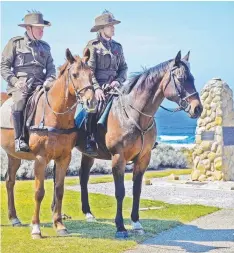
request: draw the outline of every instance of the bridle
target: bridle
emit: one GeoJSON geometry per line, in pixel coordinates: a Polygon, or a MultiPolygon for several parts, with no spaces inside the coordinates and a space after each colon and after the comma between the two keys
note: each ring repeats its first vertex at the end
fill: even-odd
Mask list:
{"type": "MultiPolygon", "coordinates": [[[[161,106],[162,108],[172,112],[175,112],[183,110],[188,113],[191,108],[191,105],[189,104],[187,100],[188,98],[197,94],[198,94],[198,92],[194,92],[186,96],[182,97],[182,93],[179,89],[175,81],[175,76],[176,76],[173,71],[179,67],[175,66],[170,71],[170,78],[169,78],[167,83],[164,89],[164,91],[165,91],[169,83],[172,81],[173,85],[174,85],[177,97],[179,97],[179,103],[178,101],[179,107],[173,110],[168,110],[168,109],[161,106]]],[[[183,88],[184,93],[186,94],[186,90],[183,88]]]]}
{"type": "Polygon", "coordinates": [[[55,112],[52,108],[49,102],[48,98],[48,94],[47,90],[45,93],[46,99],[47,104],[52,112],[58,115],[63,115],[70,112],[71,111],[76,107],[78,103],[83,104],[82,97],[82,96],[86,91],[86,90],[90,89],[94,91],[94,89],[93,85],[90,85],[83,88],[77,90],[74,83],[73,78],[71,78],[70,70],[72,66],[72,64],[71,64],[68,69],[68,77],[66,83],[67,88],[68,86],[70,81],[71,79],[71,81],[76,98],[76,102],[67,110],[63,112],[55,112]]]}
{"type": "MultiPolygon", "coordinates": [[[[179,98],[179,107],[173,110],[170,110],[162,106],[159,106],[171,112],[175,112],[183,110],[188,113],[191,107],[187,100],[188,98],[197,94],[199,93],[197,91],[190,94],[186,96],[182,97],[182,93],[179,89],[178,86],[175,81],[175,75],[173,71],[179,67],[175,66],[170,71],[170,78],[169,78],[165,87],[164,90],[164,92],[169,84],[170,84],[171,80],[175,88],[176,94],[179,98]]],[[[155,116],[153,115],[149,115],[139,110],[132,105],[130,104],[127,105],[141,114],[147,117],[152,118],[155,116]]],[[[116,89],[116,91],[120,94],[118,95],[123,95],[119,89],[116,89]]],[[[186,94],[186,90],[183,88],[184,93],[186,94]]]]}
{"type": "Polygon", "coordinates": [[[68,67],[68,72],[67,87],[69,83],[70,78],[72,83],[72,84],[77,100],[79,97],[79,99],[82,97],[80,96],[84,94],[87,89],[90,89],[94,91],[94,89],[93,85],[90,85],[78,90],[77,92],[77,88],[76,90],[75,85],[72,78],[71,79],[70,70],[72,66],[71,64],[69,68],[68,67]]]}
{"type": "Polygon", "coordinates": [[[90,89],[94,90],[93,85],[90,85],[78,90],[76,88],[70,73],[70,69],[72,65],[73,64],[71,64],[68,69],[68,77],[66,81],[66,85],[67,89],[71,79],[71,81],[74,91],[76,98],[76,102],[67,110],[63,112],[57,112],[53,110],[49,102],[48,97],[48,90],[47,92],[44,88],[45,95],[45,99],[43,111],[41,120],[38,126],[32,126],[31,125],[30,130],[35,132],[39,131],[43,131],[50,132],[58,134],[68,134],[73,133],[77,131],[77,129],[76,127],[65,129],[60,129],[53,127],[44,125],[45,121],[45,110],[46,104],[47,104],[49,108],[54,114],[59,115],[63,115],[70,112],[76,107],[78,103],[83,103],[82,98],[83,93],[88,89],[90,89]]]}

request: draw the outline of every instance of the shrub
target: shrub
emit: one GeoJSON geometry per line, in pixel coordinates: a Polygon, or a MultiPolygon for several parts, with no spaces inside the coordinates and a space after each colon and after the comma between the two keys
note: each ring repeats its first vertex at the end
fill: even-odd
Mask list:
{"type": "MultiPolygon", "coordinates": [[[[188,156],[191,161],[190,153],[192,152],[185,149],[184,148],[180,150],[176,149],[169,145],[164,144],[160,144],[152,151],[151,158],[148,168],[153,170],[157,170],[159,169],[168,167],[173,168],[186,168],[189,163],[188,156]]],[[[33,161],[22,160],[21,166],[17,172],[17,179],[33,179],[34,177],[33,161]]],[[[72,159],[67,172],[67,175],[72,176],[77,176],[79,170],[81,159],[81,154],[75,147],[72,151],[72,159]]],[[[91,173],[111,174],[112,172],[111,165],[111,161],[101,160],[96,158],[94,164],[91,169],[91,173]]],[[[4,150],[1,148],[1,180],[4,180],[7,167],[7,156],[4,150]]],[[[46,178],[50,178],[53,177],[53,167],[54,163],[52,160],[48,165],[46,169],[46,178]]],[[[130,171],[133,169],[133,165],[126,165],[126,171],[130,171]]]]}

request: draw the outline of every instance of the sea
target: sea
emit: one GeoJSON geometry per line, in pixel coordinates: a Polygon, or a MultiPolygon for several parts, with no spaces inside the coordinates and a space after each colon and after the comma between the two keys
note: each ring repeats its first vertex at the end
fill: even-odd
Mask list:
{"type": "Polygon", "coordinates": [[[161,143],[172,144],[194,144],[195,140],[195,132],[197,123],[197,119],[192,119],[183,111],[181,111],[173,113],[163,110],[165,109],[159,108],[155,115],[155,119],[157,128],[157,142],[161,143]]]}

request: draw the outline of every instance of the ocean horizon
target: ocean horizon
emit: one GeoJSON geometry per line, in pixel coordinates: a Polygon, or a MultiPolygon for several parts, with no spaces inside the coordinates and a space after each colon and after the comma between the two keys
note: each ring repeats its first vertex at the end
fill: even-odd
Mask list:
{"type": "Polygon", "coordinates": [[[172,144],[194,144],[195,142],[195,132],[197,124],[197,119],[191,119],[184,111],[180,111],[173,113],[167,111],[161,108],[159,108],[155,115],[155,119],[157,130],[157,142],[161,143],[172,144]]]}

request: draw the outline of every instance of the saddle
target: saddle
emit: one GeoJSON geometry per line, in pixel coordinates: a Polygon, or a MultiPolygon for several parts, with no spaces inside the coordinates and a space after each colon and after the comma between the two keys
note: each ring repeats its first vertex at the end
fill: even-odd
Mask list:
{"type": "MultiPolygon", "coordinates": [[[[106,127],[107,119],[113,100],[116,95],[117,94],[110,94],[106,89],[105,96],[105,101],[99,102],[98,105],[97,110],[95,114],[96,115],[92,117],[92,124],[93,132],[96,128],[96,125],[100,125],[104,127],[106,127]]],[[[84,122],[86,117],[88,113],[82,106],[83,105],[78,105],[76,111],[74,119],[75,119],[75,124],[78,130],[84,128],[84,122]]]]}
{"type": "MultiPolygon", "coordinates": [[[[110,155],[105,143],[105,139],[104,137],[107,130],[107,121],[110,110],[112,106],[113,101],[118,97],[118,94],[113,93],[108,91],[108,93],[106,90],[105,97],[105,101],[98,104],[97,112],[92,117],[91,128],[91,132],[95,139],[96,143],[97,144],[99,153],[105,154],[105,155],[108,159],[110,155]]],[[[78,105],[77,110],[75,114],[75,124],[77,128],[77,131],[81,133],[81,136],[86,136],[85,119],[87,117],[87,113],[85,109],[80,105],[78,105]]],[[[78,146],[81,151],[85,153],[85,148],[80,146],[80,140],[78,141],[77,139],[77,143],[76,146],[78,146]]]]}
{"type": "MultiPolygon", "coordinates": [[[[36,110],[39,99],[44,92],[44,89],[42,89],[42,85],[39,85],[28,99],[24,112],[24,122],[23,131],[22,135],[26,138],[28,138],[28,132],[30,127],[33,123],[33,120],[36,110]]],[[[11,108],[13,104],[13,100],[14,99],[10,98],[4,102],[0,109],[1,119],[2,119],[0,128],[7,128],[14,129],[14,127],[12,121],[12,115],[11,117],[12,110],[11,108]],[[10,115],[7,118],[6,115],[10,115]]]]}
{"type": "Polygon", "coordinates": [[[29,98],[26,105],[24,113],[24,120],[25,124],[24,124],[27,129],[29,129],[32,123],[32,121],[34,117],[36,110],[39,99],[44,92],[44,88],[43,90],[41,85],[39,86],[37,86],[37,87],[33,93],[29,98]]]}

